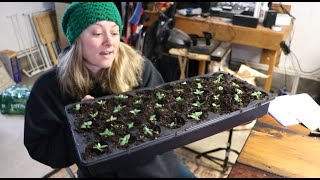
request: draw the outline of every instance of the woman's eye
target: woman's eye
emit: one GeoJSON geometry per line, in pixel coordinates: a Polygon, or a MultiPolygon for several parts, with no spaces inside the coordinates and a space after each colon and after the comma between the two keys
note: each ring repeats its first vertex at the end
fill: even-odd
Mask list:
{"type": "Polygon", "coordinates": [[[93,35],[98,36],[102,35],[102,33],[93,33],[93,35]]]}
{"type": "Polygon", "coordinates": [[[119,34],[118,32],[112,32],[111,34],[115,36],[119,34]]]}

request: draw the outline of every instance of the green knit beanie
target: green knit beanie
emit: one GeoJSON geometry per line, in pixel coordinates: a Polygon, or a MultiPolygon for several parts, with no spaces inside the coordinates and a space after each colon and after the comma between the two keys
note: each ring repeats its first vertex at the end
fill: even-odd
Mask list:
{"type": "Polygon", "coordinates": [[[121,37],[122,33],[122,20],[119,12],[117,8],[113,2],[73,2],[68,8],[65,12],[62,18],[62,27],[63,31],[71,45],[75,40],[82,32],[84,30],[91,25],[98,21],[105,20],[115,22],[119,26],[120,32],[119,31],[121,37]]]}

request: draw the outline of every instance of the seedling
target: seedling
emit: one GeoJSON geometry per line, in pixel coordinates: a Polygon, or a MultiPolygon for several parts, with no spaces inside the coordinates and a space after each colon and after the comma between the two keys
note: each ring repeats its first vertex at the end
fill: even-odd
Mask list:
{"type": "Polygon", "coordinates": [[[116,112],[120,112],[125,106],[126,105],[123,106],[119,105],[115,107],[113,112],[116,113],[116,112]]]}
{"type": "Polygon", "coordinates": [[[234,97],[235,101],[236,101],[240,103],[242,100],[238,94],[234,94],[234,97]]]}
{"type": "Polygon", "coordinates": [[[206,102],[200,103],[199,101],[195,101],[197,102],[191,104],[196,107],[200,107],[206,102]]]}
{"type": "Polygon", "coordinates": [[[237,94],[243,94],[243,91],[237,88],[235,89],[237,94]]]}
{"type": "Polygon", "coordinates": [[[133,104],[141,104],[143,102],[142,99],[137,99],[139,100],[135,100],[133,104]]]}
{"type": "Polygon", "coordinates": [[[135,116],[142,110],[136,109],[132,110],[129,112],[135,115],[135,116]]]}
{"type": "Polygon", "coordinates": [[[111,115],[111,117],[110,118],[105,121],[107,122],[111,122],[117,120],[117,117],[115,117],[111,115]]]}
{"type": "Polygon", "coordinates": [[[100,134],[100,135],[105,137],[109,137],[114,135],[113,131],[112,133],[107,127],[104,132],[98,134],[100,134]]]}
{"type": "Polygon", "coordinates": [[[263,94],[259,91],[256,91],[252,93],[251,96],[256,96],[257,99],[260,99],[260,95],[263,94]]]}
{"type": "Polygon", "coordinates": [[[156,115],[151,115],[149,118],[149,119],[151,122],[155,122],[157,119],[156,120],[156,115]]]}
{"type": "Polygon", "coordinates": [[[203,88],[202,84],[201,83],[197,83],[197,88],[199,89],[203,88]]]}
{"type": "Polygon", "coordinates": [[[219,100],[220,94],[216,95],[212,95],[214,96],[214,100],[219,100]]]}
{"type": "Polygon", "coordinates": [[[88,122],[83,122],[83,124],[81,126],[82,129],[90,129],[92,124],[92,121],[86,121],[88,122]]]}
{"type": "Polygon", "coordinates": [[[233,82],[231,82],[231,85],[234,87],[239,87],[239,85],[233,82]]]}
{"type": "Polygon", "coordinates": [[[197,95],[202,95],[204,91],[201,91],[199,90],[197,88],[195,92],[192,92],[197,95]]]}
{"type": "Polygon", "coordinates": [[[185,85],[187,84],[187,82],[183,82],[180,84],[185,85]]]}
{"type": "Polygon", "coordinates": [[[144,126],[143,131],[144,129],[144,134],[147,135],[153,136],[153,130],[148,128],[147,126],[144,126]]]}
{"type": "Polygon", "coordinates": [[[176,125],[176,123],[175,122],[171,122],[169,126],[171,127],[175,127],[176,125]]]}
{"type": "Polygon", "coordinates": [[[99,150],[101,152],[105,151],[103,149],[109,146],[107,145],[102,145],[99,143],[98,143],[94,145],[93,148],[99,150]]]}
{"type": "Polygon", "coordinates": [[[212,103],[212,106],[215,108],[219,108],[221,106],[215,103],[212,103]]]}
{"type": "Polygon", "coordinates": [[[128,144],[130,138],[130,134],[128,134],[123,137],[119,139],[120,146],[123,146],[128,144]]]}
{"type": "Polygon", "coordinates": [[[107,102],[103,100],[100,100],[96,102],[100,105],[103,105],[107,102]]]}
{"type": "Polygon", "coordinates": [[[220,74],[217,78],[217,79],[212,82],[215,84],[219,83],[222,78],[223,74],[220,74]]]}
{"type": "Polygon", "coordinates": [[[90,117],[94,119],[98,114],[98,111],[97,111],[94,113],[89,114],[90,117]]]}
{"type": "Polygon", "coordinates": [[[224,89],[222,88],[224,87],[220,86],[219,85],[218,90],[222,91],[224,89]]]}
{"type": "Polygon", "coordinates": [[[134,122],[129,123],[126,125],[128,125],[128,129],[130,129],[134,126],[134,122]]]}
{"type": "Polygon", "coordinates": [[[185,90],[182,89],[174,89],[175,92],[181,93],[185,90]]]}
{"type": "Polygon", "coordinates": [[[195,112],[190,115],[187,116],[190,117],[196,120],[200,120],[200,116],[204,113],[202,112],[195,112]]]}
{"type": "Polygon", "coordinates": [[[155,107],[156,109],[161,108],[164,106],[162,104],[156,103],[154,107],[155,107]]]}
{"type": "Polygon", "coordinates": [[[159,100],[163,99],[165,96],[165,94],[161,92],[157,92],[156,95],[159,100]]]}
{"type": "Polygon", "coordinates": [[[80,104],[76,104],[75,110],[79,111],[80,110],[81,106],[80,104]]]}
{"type": "Polygon", "coordinates": [[[176,98],[175,99],[177,102],[185,100],[179,96],[176,98]]]}

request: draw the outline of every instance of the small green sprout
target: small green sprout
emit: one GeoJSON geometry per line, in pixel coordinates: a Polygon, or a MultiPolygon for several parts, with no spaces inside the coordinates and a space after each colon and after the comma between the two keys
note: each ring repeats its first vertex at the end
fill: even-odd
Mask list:
{"type": "Polygon", "coordinates": [[[242,100],[238,94],[234,94],[234,97],[235,101],[236,101],[240,103],[242,100]]]}
{"type": "Polygon", "coordinates": [[[201,83],[202,79],[197,78],[194,80],[199,81],[200,81],[201,83]]]}
{"type": "Polygon", "coordinates": [[[219,108],[221,106],[215,103],[212,103],[212,106],[215,108],[219,108]]]}
{"type": "Polygon", "coordinates": [[[195,92],[192,92],[197,95],[202,95],[204,91],[201,91],[199,90],[197,88],[195,92]]]}
{"type": "Polygon", "coordinates": [[[222,78],[223,74],[220,74],[217,78],[217,79],[212,82],[215,84],[219,83],[222,78]]]}
{"type": "Polygon", "coordinates": [[[259,98],[260,100],[260,95],[263,94],[259,91],[256,91],[252,93],[251,96],[256,96],[258,100],[259,98]]]}
{"type": "Polygon", "coordinates": [[[82,129],[90,129],[92,124],[92,121],[86,121],[88,122],[83,122],[83,124],[81,126],[82,129]]]}
{"type": "Polygon", "coordinates": [[[119,139],[120,146],[123,146],[128,144],[130,138],[130,134],[128,134],[123,137],[119,139]]]}
{"type": "Polygon", "coordinates": [[[95,118],[98,114],[98,111],[97,111],[94,113],[89,114],[91,118],[95,118]]]}
{"type": "Polygon", "coordinates": [[[156,95],[159,100],[163,99],[165,96],[165,94],[161,92],[157,92],[156,95]]]}
{"type": "Polygon", "coordinates": [[[154,107],[157,108],[162,108],[164,106],[162,104],[156,103],[154,107]]]}
{"type": "Polygon", "coordinates": [[[117,99],[128,99],[128,96],[126,95],[121,94],[119,95],[114,97],[117,99]]]}
{"type": "Polygon", "coordinates": [[[237,88],[235,89],[237,94],[242,94],[243,92],[243,91],[237,88]]]}
{"type": "Polygon", "coordinates": [[[140,100],[135,100],[133,104],[141,104],[142,103],[142,99],[138,99],[140,100]]]}
{"type": "Polygon", "coordinates": [[[128,125],[128,129],[131,129],[133,127],[134,123],[135,122],[132,122],[127,124],[128,125]]]}
{"type": "Polygon", "coordinates": [[[96,102],[100,105],[103,105],[107,102],[103,100],[100,100],[96,102]]]}
{"type": "Polygon", "coordinates": [[[132,110],[129,112],[135,115],[135,116],[142,110],[136,109],[132,110]]]}
{"type": "Polygon", "coordinates": [[[94,145],[93,148],[99,150],[101,152],[105,151],[103,149],[109,146],[107,145],[102,145],[99,143],[98,143],[94,145]]]}
{"type": "Polygon", "coordinates": [[[117,117],[115,117],[111,115],[112,116],[105,121],[108,122],[109,122],[117,120],[117,117]]]}
{"type": "Polygon", "coordinates": [[[222,91],[224,89],[222,88],[224,87],[220,86],[219,85],[218,90],[222,91]]]}
{"type": "Polygon", "coordinates": [[[116,113],[116,112],[120,112],[125,106],[126,105],[123,106],[119,105],[115,107],[113,112],[116,113]]]}
{"type": "Polygon", "coordinates": [[[200,120],[200,116],[204,113],[202,112],[195,112],[190,115],[187,116],[190,117],[196,120],[200,120]]]}
{"type": "Polygon", "coordinates": [[[148,128],[147,126],[144,126],[143,131],[144,129],[144,134],[147,135],[153,136],[153,130],[148,128]]]}
{"type": "Polygon", "coordinates": [[[214,95],[214,100],[219,100],[220,94],[216,95],[214,95]]]}
{"type": "Polygon", "coordinates": [[[203,88],[202,84],[201,83],[197,83],[197,88],[199,89],[203,88]]]}
{"type": "Polygon", "coordinates": [[[171,127],[175,127],[176,125],[176,123],[175,122],[171,122],[169,126],[171,127]]]}
{"type": "Polygon", "coordinates": [[[187,82],[183,82],[180,84],[185,85],[187,84],[187,82]]]}
{"type": "Polygon", "coordinates": [[[176,98],[175,99],[177,102],[185,100],[179,96],[176,98]]]}
{"type": "Polygon", "coordinates": [[[206,102],[200,103],[199,101],[195,101],[197,102],[191,104],[196,107],[200,107],[206,102]]]}
{"type": "Polygon", "coordinates": [[[98,134],[100,134],[100,135],[105,137],[109,137],[114,135],[113,131],[112,133],[107,127],[104,132],[98,134]]]}
{"type": "Polygon", "coordinates": [[[153,122],[157,120],[156,117],[156,115],[151,115],[149,118],[150,121],[153,122]]]}
{"type": "Polygon", "coordinates": [[[231,85],[235,87],[239,87],[239,85],[233,82],[231,82],[231,85]]]}
{"type": "Polygon", "coordinates": [[[184,92],[184,89],[174,89],[174,91],[180,93],[184,92]]]}
{"type": "Polygon", "coordinates": [[[81,106],[81,104],[76,104],[76,106],[75,110],[78,110],[76,111],[80,110],[81,106]]]}

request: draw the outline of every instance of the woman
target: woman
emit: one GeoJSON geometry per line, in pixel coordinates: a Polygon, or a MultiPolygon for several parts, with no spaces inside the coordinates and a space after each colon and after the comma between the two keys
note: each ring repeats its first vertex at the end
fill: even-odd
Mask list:
{"type": "MultiPolygon", "coordinates": [[[[117,8],[112,2],[82,2],[80,3],[72,3],[68,9],[66,10],[62,19],[62,28],[71,46],[63,51],[59,56],[59,62],[57,66],[37,79],[32,89],[26,106],[25,117],[24,143],[31,157],[36,160],[53,168],[61,168],[70,166],[76,162],[78,166],[78,177],[91,177],[90,173],[87,169],[77,162],[76,152],[70,131],[68,127],[66,115],[64,109],[66,105],[77,102],[81,100],[104,96],[114,93],[120,93],[143,87],[151,87],[163,83],[162,77],[149,60],[145,59],[131,47],[121,42],[120,37],[122,30],[122,26],[121,17],[117,8]]],[[[161,155],[155,156],[150,162],[138,167],[133,166],[128,169],[115,172],[110,172],[106,169],[105,177],[194,177],[192,173],[186,169],[172,152],[168,152],[161,155]]]]}

